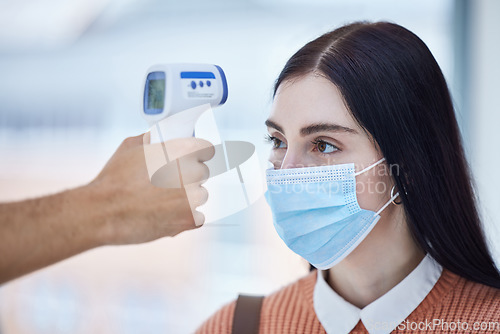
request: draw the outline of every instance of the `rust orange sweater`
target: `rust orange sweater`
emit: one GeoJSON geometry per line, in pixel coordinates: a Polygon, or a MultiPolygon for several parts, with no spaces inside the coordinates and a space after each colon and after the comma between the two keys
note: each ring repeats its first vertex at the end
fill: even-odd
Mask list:
{"type": "MultiPolygon", "coordinates": [[[[500,290],[467,280],[443,268],[442,275],[427,296],[420,304],[392,333],[500,333],[500,290]],[[468,330],[451,329],[444,327],[444,321],[450,326],[458,323],[467,322],[468,330]],[[425,324],[433,321],[433,319],[440,319],[442,325],[424,328],[425,324]],[[421,328],[412,330],[409,326],[418,326],[420,324],[421,328]]],[[[316,270],[305,277],[265,298],[262,305],[259,333],[326,333],[315,313],[313,303],[313,293],[316,281],[316,270]]],[[[231,333],[235,300],[222,308],[206,321],[201,326],[197,331],[198,334],[231,333]]],[[[368,333],[361,320],[350,333],[368,333]]]]}

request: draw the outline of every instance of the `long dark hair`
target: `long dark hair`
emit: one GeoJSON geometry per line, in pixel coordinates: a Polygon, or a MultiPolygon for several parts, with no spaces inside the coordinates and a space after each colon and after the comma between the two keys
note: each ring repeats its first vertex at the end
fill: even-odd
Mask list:
{"type": "Polygon", "coordinates": [[[500,289],[500,274],[488,250],[476,205],[476,200],[469,169],[464,153],[451,99],[445,79],[436,61],[423,41],[410,31],[398,25],[385,22],[369,23],[362,22],[343,26],[308,43],[292,56],[275,82],[274,95],[283,81],[299,77],[309,73],[317,73],[324,76],[337,86],[343,96],[346,106],[359,125],[366,130],[377,143],[389,166],[398,167],[392,174],[402,201],[410,230],[417,244],[445,268],[465,278],[500,289]]]}

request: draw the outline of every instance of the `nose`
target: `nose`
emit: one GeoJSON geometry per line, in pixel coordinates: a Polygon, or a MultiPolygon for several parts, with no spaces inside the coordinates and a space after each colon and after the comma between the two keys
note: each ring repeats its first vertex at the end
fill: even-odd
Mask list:
{"type": "Polygon", "coordinates": [[[300,155],[293,151],[289,149],[288,149],[281,163],[280,169],[284,169],[297,168],[304,167],[302,160],[300,155]]]}

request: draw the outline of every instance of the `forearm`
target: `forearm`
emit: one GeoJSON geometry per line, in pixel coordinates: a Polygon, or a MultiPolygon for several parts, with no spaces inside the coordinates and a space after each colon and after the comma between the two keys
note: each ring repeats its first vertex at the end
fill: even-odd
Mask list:
{"type": "Polygon", "coordinates": [[[99,211],[99,207],[91,203],[98,201],[88,186],[41,198],[12,203],[0,204],[0,284],[71,256],[103,244],[103,228],[105,220],[105,214],[99,211]]]}
{"type": "MultiPolygon", "coordinates": [[[[201,184],[190,188],[189,199],[185,188],[167,187],[163,189],[151,184],[145,160],[143,135],[126,139],[111,158],[98,176],[86,186],[41,198],[13,203],[0,204],[0,284],[92,248],[104,245],[132,244],[147,242],[166,236],[173,236],[202,224],[204,218],[202,214],[192,210],[206,202],[208,194],[201,184]]],[[[182,173],[184,180],[189,180],[192,185],[208,179],[208,169],[202,162],[212,158],[215,152],[211,143],[195,138],[183,138],[169,143],[174,156],[182,156],[194,152],[182,173]]],[[[153,152],[163,153],[163,144],[155,144],[147,147],[154,148],[153,152]]]]}

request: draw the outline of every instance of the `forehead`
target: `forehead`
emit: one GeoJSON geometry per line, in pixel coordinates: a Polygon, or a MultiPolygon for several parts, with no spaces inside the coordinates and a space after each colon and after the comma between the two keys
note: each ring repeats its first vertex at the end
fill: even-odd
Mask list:
{"type": "Polygon", "coordinates": [[[292,131],[296,129],[312,123],[334,123],[357,130],[361,130],[359,126],[354,120],[345,105],[341,94],[337,87],[327,79],[320,75],[312,73],[301,77],[282,82],[279,87],[274,98],[273,105],[269,119],[281,125],[285,131],[289,130],[292,131]]]}

